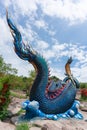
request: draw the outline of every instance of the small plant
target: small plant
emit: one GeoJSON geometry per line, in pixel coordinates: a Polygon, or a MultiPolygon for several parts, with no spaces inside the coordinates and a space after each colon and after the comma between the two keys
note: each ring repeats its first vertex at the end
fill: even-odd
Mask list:
{"type": "Polygon", "coordinates": [[[86,88],[87,88],[87,83],[80,83],[80,87],[81,89],[86,88]]]}
{"type": "Polygon", "coordinates": [[[20,124],[16,126],[16,130],[29,130],[29,127],[27,123],[23,123],[21,124],[20,124]]]}
{"type": "Polygon", "coordinates": [[[86,100],[87,100],[87,88],[83,88],[82,90],[81,88],[81,99],[86,100]]]}
{"type": "Polygon", "coordinates": [[[21,115],[21,114],[25,113],[25,109],[24,111],[22,108],[18,111],[17,115],[21,115]]]}
{"type": "Polygon", "coordinates": [[[22,99],[26,99],[26,95],[21,95],[15,92],[12,92],[11,90],[10,94],[11,96],[16,97],[22,99]]]}
{"type": "Polygon", "coordinates": [[[9,90],[8,78],[7,77],[3,78],[5,77],[1,78],[0,79],[0,119],[2,120],[6,117],[8,112],[7,109],[10,101],[9,96],[10,95],[9,90]]]}

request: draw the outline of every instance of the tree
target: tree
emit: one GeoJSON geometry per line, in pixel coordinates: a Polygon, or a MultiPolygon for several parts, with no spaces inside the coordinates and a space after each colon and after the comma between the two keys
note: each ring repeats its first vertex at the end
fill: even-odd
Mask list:
{"type": "Polygon", "coordinates": [[[31,85],[32,85],[34,81],[36,76],[36,72],[33,70],[32,69],[29,73],[29,81],[31,85]]]}
{"type": "Polygon", "coordinates": [[[10,94],[10,90],[9,92],[10,88],[9,83],[9,77],[7,75],[3,77],[0,77],[0,119],[2,120],[7,116],[8,110],[7,109],[10,102],[10,96],[9,98],[10,94]]]}
{"type": "Polygon", "coordinates": [[[26,84],[26,95],[29,96],[30,90],[34,81],[36,76],[36,72],[33,70],[32,69],[29,73],[29,77],[28,78],[24,77],[23,81],[24,80],[26,84]]]}
{"type": "Polygon", "coordinates": [[[1,55],[0,56],[0,77],[4,75],[11,74],[17,74],[17,69],[13,68],[12,68],[11,64],[6,64],[3,59],[1,55]]]}
{"type": "Polygon", "coordinates": [[[59,78],[55,76],[51,76],[50,79],[56,82],[60,79],[59,78]]]}

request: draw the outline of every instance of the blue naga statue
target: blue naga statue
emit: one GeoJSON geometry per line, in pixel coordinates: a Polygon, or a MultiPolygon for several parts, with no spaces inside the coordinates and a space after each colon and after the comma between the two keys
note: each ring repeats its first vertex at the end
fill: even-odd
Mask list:
{"type": "Polygon", "coordinates": [[[17,28],[11,20],[8,15],[8,11],[7,14],[7,21],[9,28],[10,26],[11,33],[14,39],[14,49],[16,53],[21,59],[26,60],[33,65],[35,69],[37,74],[34,82],[31,89],[30,94],[30,99],[25,101],[22,106],[26,111],[25,115],[22,117],[25,119],[31,119],[34,117],[39,117],[51,119],[56,120],[62,117],[63,118],[68,118],[73,117],[81,119],[83,118],[81,114],[78,111],[79,102],[75,100],[76,93],[77,89],[75,89],[79,87],[79,82],[72,76],[70,68],[70,65],[72,61],[72,58],[70,58],[67,62],[65,66],[66,74],[67,75],[65,79],[62,81],[60,80],[56,82],[50,80],[49,73],[49,68],[44,58],[39,54],[36,51],[32,50],[30,46],[29,45],[25,45],[23,41],[22,42],[22,38],[21,34],[17,28]]]}

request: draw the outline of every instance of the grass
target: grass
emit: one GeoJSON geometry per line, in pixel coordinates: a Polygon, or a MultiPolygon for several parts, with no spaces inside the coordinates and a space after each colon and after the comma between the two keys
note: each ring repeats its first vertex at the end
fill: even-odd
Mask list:
{"type": "Polygon", "coordinates": [[[80,88],[87,88],[87,83],[80,83],[80,88]]]}
{"type": "Polygon", "coordinates": [[[27,123],[22,123],[16,126],[16,130],[29,130],[30,129],[27,123]]]}
{"type": "Polygon", "coordinates": [[[26,110],[20,109],[17,114],[18,115],[20,115],[26,112],[24,111],[26,110]]]}
{"type": "Polygon", "coordinates": [[[82,97],[81,96],[80,101],[86,101],[87,103],[87,97],[82,97]]]}
{"type": "Polygon", "coordinates": [[[10,94],[11,96],[16,97],[22,99],[26,99],[26,96],[18,94],[19,93],[14,92],[10,92],[10,94]]]}

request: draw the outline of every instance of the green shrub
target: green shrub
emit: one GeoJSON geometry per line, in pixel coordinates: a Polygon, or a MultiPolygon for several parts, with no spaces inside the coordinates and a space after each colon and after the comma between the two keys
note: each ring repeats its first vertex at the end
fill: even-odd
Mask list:
{"type": "Polygon", "coordinates": [[[80,83],[80,88],[87,88],[87,83],[80,83]]]}
{"type": "Polygon", "coordinates": [[[3,77],[1,78],[0,79],[0,119],[2,120],[6,117],[8,112],[7,109],[10,101],[9,96],[10,95],[9,88],[9,83],[8,85],[9,78],[7,77],[3,77]]]}
{"type": "Polygon", "coordinates": [[[21,124],[20,124],[16,126],[16,130],[29,130],[29,127],[27,123],[23,123],[21,124]]]}
{"type": "Polygon", "coordinates": [[[26,96],[18,94],[19,93],[13,92],[11,90],[10,94],[11,96],[16,97],[22,99],[23,98],[24,99],[25,98],[26,100],[26,96]]]}

